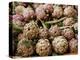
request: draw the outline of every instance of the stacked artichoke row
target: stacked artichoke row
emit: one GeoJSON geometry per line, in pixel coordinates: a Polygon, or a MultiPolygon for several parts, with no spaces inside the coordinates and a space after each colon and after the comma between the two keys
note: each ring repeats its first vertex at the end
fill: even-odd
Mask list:
{"type": "Polygon", "coordinates": [[[10,21],[10,25],[12,25],[12,42],[14,42],[14,43],[12,48],[15,50],[12,51],[15,51],[15,56],[21,56],[25,57],[34,56],[49,56],[60,55],[64,54],[62,55],[71,54],[77,54],[78,52],[78,7],[73,5],[60,5],[52,4],[38,3],[34,3],[18,2],[13,2],[12,4],[13,8],[13,12],[11,12],[11,8],[8,9],[10,9],[9,14],[10,12],[10,17],[12,17],[12,19],[10,21]],[[12,20],[12,24],[11,22],[12,20]]]}

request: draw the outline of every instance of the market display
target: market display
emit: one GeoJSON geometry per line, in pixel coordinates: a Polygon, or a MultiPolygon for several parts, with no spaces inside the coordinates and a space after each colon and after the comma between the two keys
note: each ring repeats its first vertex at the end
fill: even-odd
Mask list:
{"type": "Polygon", "coordinates": [[[9,8],[9,28],[11,34],[13,34],[9,36],[13,38],[9,40],[12,41],[9,43],[12,43],[12,49],[11,49],[13,54],[12,55],[12,56],[25,57],[47,56],[51,56],[66,55],[78,54],[78,6],[74,5],[60,5],[56,4],[40,3],[36,3],[20,2],[10,2],[9,5],[10,5],[9,8]]]}

